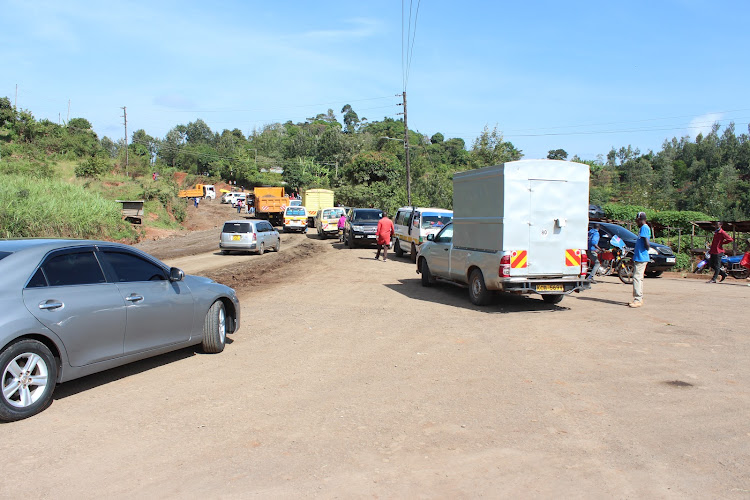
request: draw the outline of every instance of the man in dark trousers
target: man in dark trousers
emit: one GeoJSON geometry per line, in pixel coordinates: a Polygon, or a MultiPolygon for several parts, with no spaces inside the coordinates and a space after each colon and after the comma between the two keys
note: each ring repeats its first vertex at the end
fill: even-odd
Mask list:
{"type": "Polygon", "coordinates": [[[386,212],[383,211],[377,226],[376,242],[377,244],[377,251],[375,259],[379,259],[382,248],[383,254],[383,262],[387,261],[387,252],[390,245],[390,240],[394,233],[395,232],[393,223],[387,216],[386,212]]]}
{"type": "Polygon", "coordinates": [[[723,244],[735,241],[722,229],[722,221],[717,221],[713,223],[715,229],[712,242],[709,250],[710,260],[710,265],[714,270],[714,274],[712,278],[708,283],[716,283],[717,276],[721,275],[720,282],[726,278],[727,273],[721,269],[721,261],[724,254],[723,244]]]}

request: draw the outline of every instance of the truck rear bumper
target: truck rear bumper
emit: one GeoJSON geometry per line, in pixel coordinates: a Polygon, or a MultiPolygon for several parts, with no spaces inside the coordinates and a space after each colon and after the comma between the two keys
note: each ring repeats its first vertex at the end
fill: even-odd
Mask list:
{"type": "Polygon", "coordinates": [[[505,292],[516,293],[561,294],[569,294],[573,292],[590,289],[591,286],[589,281],[583,278],[576,279],[566,278],[554,278],[550,279],[542,278],[537,279],[523,279],[516,281],[508,280],[500,281],[500,289],[505,292]]]}

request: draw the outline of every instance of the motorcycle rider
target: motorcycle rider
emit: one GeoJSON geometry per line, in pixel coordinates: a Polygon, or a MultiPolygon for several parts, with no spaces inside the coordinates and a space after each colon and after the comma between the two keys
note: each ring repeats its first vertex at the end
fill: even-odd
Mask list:
{"type": "Polygon", "coordinates": [[[594,223],[588,233],[588,246],[586,251],[590,267],[586,279],[593,283],[597,283],[594,279],[600,266],[597,252],[601,249],[598,244],[600,239],[599,226],[599,223],[594,223]]]}

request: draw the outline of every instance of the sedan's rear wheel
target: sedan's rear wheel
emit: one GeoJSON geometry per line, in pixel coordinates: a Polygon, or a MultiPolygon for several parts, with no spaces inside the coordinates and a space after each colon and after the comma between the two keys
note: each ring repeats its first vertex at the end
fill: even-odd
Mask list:
{"type": "Polygon", "coordinates": [[[224,304],[219,300],[214,302],[206,315],[204,323],[202,349],[207,353],[218,353],[223,351],[226,343],[226,337],[227,329],[226,316],[224,304]]]}
{"type": "Polygon", "coordinates": [[[263,255],[265,251],[264,243],[262,242],[261,241],[258,252],[259,255],[263,255]]]}
{"type": "Polygon", "coordinates": [[[16,342],[5,349],[0,356],[0,369],[2,374],[0,400],[0,420],[7,421],[14,421],[29,417],[45,409],[51,402],[57,379],[57,364],[52,353],[48,347],[41,342],[26,339],[16,342]]]}

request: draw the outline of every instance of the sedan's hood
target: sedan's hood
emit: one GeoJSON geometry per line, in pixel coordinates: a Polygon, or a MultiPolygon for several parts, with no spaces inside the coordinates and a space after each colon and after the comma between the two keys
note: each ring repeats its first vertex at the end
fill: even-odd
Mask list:
{"type": "Polygon", "coordinates": [[[206,284],[215,283],[215,281],[209,278],[201,276],[193,275],[185,275],[184,279],[188,284],[192,283],[201,284],[206,284]]]}

